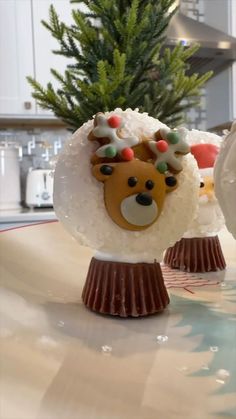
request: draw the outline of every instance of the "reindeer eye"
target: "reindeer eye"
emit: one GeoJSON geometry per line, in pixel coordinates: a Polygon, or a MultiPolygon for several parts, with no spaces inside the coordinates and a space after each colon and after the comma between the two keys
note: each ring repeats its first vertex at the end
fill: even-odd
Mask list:
{"type": "Polygon", "coordinates": [[[200,182],[200,188],[203,188],[205,186],[204,182],[200,182]]]}
{"type": "Polygon", "coordinates": [[[128,185],[131,187],[137,186],[136,185],[138,181],[139,180],[135,177],[129,177],[128,180],[128,185]]]}
{"type": "Polygon", "coordinates": [[[165,179],[165,181],[166,185],[170,187],[174,187],[177,183],[177,181],[175,177],[173,176],[167,176],[165,179]]]}
{"type": "Polygon", "coordinates": [[[154,185],[154,182],[151,180],[147,180],[146,184],[145,185],[148,190],[149,190],[153,189],[154,185]]]}
{"type": "Polygon", "coordinates": [[[100,172],[105,175],[108,176],[106,175],[111,175],[113,171],[113,168],[111,166],[107,165],[102,165],[100,168],[100,172]]]}

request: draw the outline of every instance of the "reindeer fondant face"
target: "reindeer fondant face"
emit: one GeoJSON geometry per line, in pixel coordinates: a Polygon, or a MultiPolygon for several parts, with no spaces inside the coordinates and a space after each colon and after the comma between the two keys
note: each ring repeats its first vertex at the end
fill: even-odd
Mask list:
{"type": "Polygon", "coordinates": [[[150,226],[157,220],[161,213],[165,199],[166,193],[177,188],[177,179],[170,173],[177,173],[183,169],[178,155],[189,153],[189,148],[183,139],[183,134],[167,129],[158,131],[158,137],[141,139],[135,136],[121,137],[123,125],[122,120],[117,114],[106,118],[104,114],[98,113],[94,121],[94,128],[89,135],[89,140],[96,140],[100,145],[90,160],[93,165],[92,172],[97,180],[104,183],[104,200],[108,214],[115,223],[124,229],[136,231],[143,230],[150,226]]]}
{"type": "Polygon", "coordinates": [[[155,222],[160,214],[163,206],[166,192],[177,188],[177,180],[172,176],[166,177],[157,171],[152,164],[138,160],[128,162],[105,164],[101,164],[94,166],[93,173],[97,180],[104,182],[104,198],[107,211],[112,220],[121,227],[130,230],[143,230],[155,222]]]}

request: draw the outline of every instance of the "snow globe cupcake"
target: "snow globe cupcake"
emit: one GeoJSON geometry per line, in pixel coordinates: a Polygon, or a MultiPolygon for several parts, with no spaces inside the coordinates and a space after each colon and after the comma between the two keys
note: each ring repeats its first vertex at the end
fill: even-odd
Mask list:
{"type": "Polygon", "coordinates": [[[172,247],[167,250],[164,257],[164,263],[170,267],[193,273],[198,272],[204,273],[206,272],[222,270],[226,267],[225,261],[218,236],[218,233],[224,225],[224,218],[215,195],[213,173],[214,165],[218,154],[221,141],[221,137],[214,134],[195,130],[188,132],[187,140],[190,145],[192,154],[196,160],[198,165],[200,177],[199,194],[199,204],[197,212],[193,220],[183,238],[172,247]]]}
{"type": "Polygon", "coordinates": [[[112,112],[100,113],[77,130],[68,142],[60,155],[56,166],[54,180],[54,208],[59,219],[80,244],[92,248],[96,251],[91,261],[84,287],[82,297],[84,304],[95,312],[125,317],[129,316],[136,317],[161,312],[170,302],[164,283],[160,263],[164,250],[181,238],[191,221],[196,210],[198,199],[199,178],[196,164],[186,140],[187,129],[170,129],[158,120],[132,109],[123,110],[117,109],[112,112]]]}
{"type": "Polygon", "coordinates": [[[225,218],[226,226],[230,233],[231,232],[234,238],[236,239],[236,120],[232,125],[231,130],[225,137],[223,140],[219,155],[216,162],[214,170],[215,192],[225,218]]]}

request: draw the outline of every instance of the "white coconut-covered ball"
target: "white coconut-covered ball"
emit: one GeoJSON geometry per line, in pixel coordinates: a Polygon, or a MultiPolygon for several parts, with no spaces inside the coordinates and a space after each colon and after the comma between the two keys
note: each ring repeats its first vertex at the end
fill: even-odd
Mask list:
{"type": "MultiPolygon", "coordinates": [[[[178,181],[178,186],[176,190],[166,194],[163,209],[157,220],[147,228],[141,231],[132,231],[121,228],[110,217],[105,207],[103,185],[92,174],[91,156],[99,146],[92,141],[88,141],[88,136],[93,128],[93,120],[90,120],[77,130],[72,137],[66,144],[57,162],[54,178],[54,205],[56,213],[59,219],[80,244],[93,248],[99,252],[96,257],[100,255],[102,259],[109,259],[133,263],[138,262],[151,262],[155,259],[161,261],[164,250],[181,238],[188,227],[195,213],[198,201],[199,183],[199,176],[196,161],[190,153],[184,156],[179,156],[183,169],[176,177],[178,181]]],[[[121,117],[124,124],[123,136],[150,137],[161,128],[167,128],[160,121],[151,117],[146,113],[140,113],[135,110],[128,109],[124,111],[116,108],[113,112],[105,113],[106,118],[114,114],[121,117]]]]}
{"type": "Polygon", "coordinates": [[[224,137],[219,155],[216,162],[214,170],[215,190],[217,198],[223,212],[228,230],[232,233],[233,236],[236,240],[236,120],[232,126],[231,131],[224,137]]]}
{"type": "MultiPolygon", "coordinates": [[[[218,203],[214,192],[213,173],[214,161],[213,163],[214,158],[210,159],[206,152],[209,150],[203,148],[199,155],[199,159],[198,163],[200,167],[202,164],[205,168],[200,168],[199,171],[202,189],[199,189],[200,194],[199,199],[199,206],[196,215],[193,220],[184,236],[186,238],[211,236],[215,235],[220,231],[224,224],[224,217],[218,203]],[[211,164],[207,164],[210,160],[211,164]]],[[[221,137],[213,133],[196,130],[188,131],[186,140],[190,146],[194,146],[202,144],[208,145],[209,144],[215,146],[219,149],[222,140],[221,137]]]]}
{"type": "Polygon", "coordinates": [[[200,144],[211,144],[220,147],[222,140],[222,138],[216,134],[209,132],[192,129],[193,130],[189,130],[187,135],[186,140],[191,147],[191,145],[200,144]]]}

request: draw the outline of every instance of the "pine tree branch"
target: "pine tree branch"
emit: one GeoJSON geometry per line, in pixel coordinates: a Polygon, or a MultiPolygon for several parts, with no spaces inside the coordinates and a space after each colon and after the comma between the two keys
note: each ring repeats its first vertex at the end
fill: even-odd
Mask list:
{"type": "Polygon", "coordinates": [[[169,13],[169,9],[174,6],[174,0],[70,0],[75,7],[72,14],[73,22],[70,26],[61,21],[54,7],[49,8],[49,22],[43,21],[43,25],[57,41],[59,47],[52,53],[68,57],[68,64],[64,74],[60,74],[55,68],[50,71],[59,86],[56,90],[50,82],[45,88],[31,77],[27,78],[33,89],[33,96],[42,107],[52,110],[57,116],[67,123],[69,127],[74,129],[90,118],[98,111],[104,111],[113,109],[118,106],[124,108],[130,107],[149,112],[153,116],[171,125],[182,120],[185,109],[198,103],[200,89],[209,78],[211,74],[186,76],[190,66],[188,59],[196,52],[198,46],[192,46],[188,48],[178,45],[172,50],[164,48],[165,40],[165,31],[177,9],[169,13]],[[86,10],[81,8],[81,4],[86,5],[86,10]]]}

